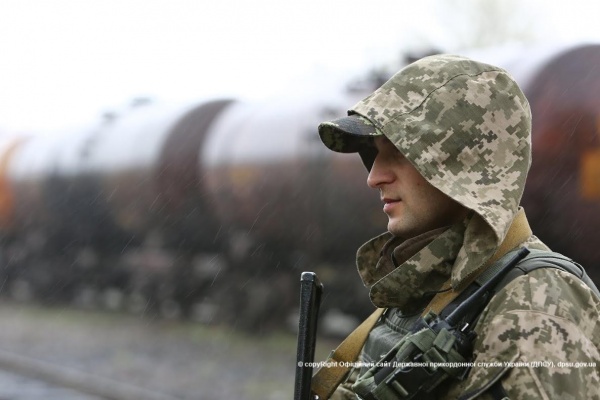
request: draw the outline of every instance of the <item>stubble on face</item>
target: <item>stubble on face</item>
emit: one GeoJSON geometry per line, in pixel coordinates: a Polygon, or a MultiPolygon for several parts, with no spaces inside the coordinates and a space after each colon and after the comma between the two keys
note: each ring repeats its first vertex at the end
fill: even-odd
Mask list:
{"type": "Polygon", "coordinates": [[[446,195],[429,183],[387,138],[379,137],[374,140],[377,153],[367,181],[370,187],[379,189],[381,199],[384,204],[383,211],[388,215],[388,231],[397,236],[407,239],[435,229],[451,225],[464,219],[468,212],[466,208],[446,195]]]}

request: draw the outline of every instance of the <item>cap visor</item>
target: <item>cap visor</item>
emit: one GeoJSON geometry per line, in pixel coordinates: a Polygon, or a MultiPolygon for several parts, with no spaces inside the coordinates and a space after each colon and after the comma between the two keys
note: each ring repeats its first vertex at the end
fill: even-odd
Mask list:
{"type": "Polygon", "coordinates": [[[318,128],[319,134],[322,141],[328,148],[334,151],[344,153],[353,153],[358,152],[371,144],[371,138],[383,134],[367,119],[358,115],[352,115],[334,120],[321,123],[318,128]]]}

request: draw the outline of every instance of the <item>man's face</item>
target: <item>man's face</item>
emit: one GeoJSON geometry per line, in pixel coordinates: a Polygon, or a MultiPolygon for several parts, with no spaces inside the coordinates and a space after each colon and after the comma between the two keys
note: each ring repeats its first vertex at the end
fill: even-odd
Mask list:
{"type": "Polygon", "coordinates": [[[384,203],[383,210],[388,216],[388,231],[397,236],[408,239],[433,229],[444,227],[460,221],[466,217],[469,210],[450,198],[426,181],[416,169],[386,137],[379,136],[374,139],[375,146],[378,152],[368,177],[367,182],[370,187],[379,189],[381,198],[384,203]]]}

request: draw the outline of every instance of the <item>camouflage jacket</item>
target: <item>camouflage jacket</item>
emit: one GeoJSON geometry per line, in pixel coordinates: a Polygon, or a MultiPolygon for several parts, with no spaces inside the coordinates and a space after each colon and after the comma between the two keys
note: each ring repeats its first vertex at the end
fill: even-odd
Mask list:
{"type": "MultiPolygon", "coordinates": [[[[436,393],[437,399],[488,399],[486,392],[498,379],[510,399],[600,399],[600,331],[596,329],[600,308],[600,301],[582,281],[568,273],[549,268],[536,270],[511,282],[495,296],[481,315],[475,329],[477,336],[472,362],[474,366],[464,382],[453,381],[442,385],[436,393]]],[[[405,303],[395,302],[395,306],[387,311],[372,331],[363,349],[361,360],[368,364],[376,362],[407,333],[419,314],[415,314],[413,304],[424,304],[418,300],[422,292],[409,285],[400,292],[408,293],[405,303]]],[[[375,250],[374,244],[390,238],[387,234],[366,244],[359,252],[361,261],[368,261],[370,256],[378,261],[370,264],[381,266],[387,262],[391,262],[393,250],[384,247],[383,252],[375,250]]],[[[364,368],[353,372],[350,377],[334,394],[333,399],[356,399],[350,387],[358,374],[366,372],[364,368]]],[[[529,248],[547,249],[538,239],[533,236],[523,245],[529,248]]],[[[432,271],[421,276],[427,282],[440,273],[432,271]]],[[[381,307],[388,302],[381,298],[375,302],[381,307]]],[[[421,284],[419,289],[428,288],[428,284],[421,284]]]]}
{"type": "MultiPolygon", "coordinates": [[[[357,265],[372,302],[377,306],[391,309],[371,333],[363,350],[365,360],[375,360],[404,335],[410,322],[408,316],[422,309],[431,293],[440,289],[447,280],[455,291],[485,267],[504,240],[518,210],[531,160],[531,114],[528,101],[512,77],[500,68],[454,55],[438,55],[424,58],[404,68],[373,93],[351,108],[346,117],[319,125],[319,133],[324,144],[334,151],[359,153],[368,169],[372,164],[372,156],[365,151],[372,136],[385,135],[431,185],[472,211],[466,220],[454,226],[405,240],[385,234],[368,242],[358,252],[357,265]]],[[[499,379],[511,399],[600,399],[600,332],[596,327],[599,316],[599,301],[581,281],[565,272],[544,268],[514,280],[495,296],[484,311],[475,329],[478,335],[473,356],[476,364],[465,381],[440,388],[438,399],[486,397],[485,391],[499,379]],[[574,363],[598,363],[591,367],[574,363]],[[540,366],[535,362],[550,362],[540,366]]],[[[522,245],[531,247],[546,248],[539,240],[533,236],[522,245]]],[[[348,396],[347,383],[336,392],[336,396],[348,396]]]]}

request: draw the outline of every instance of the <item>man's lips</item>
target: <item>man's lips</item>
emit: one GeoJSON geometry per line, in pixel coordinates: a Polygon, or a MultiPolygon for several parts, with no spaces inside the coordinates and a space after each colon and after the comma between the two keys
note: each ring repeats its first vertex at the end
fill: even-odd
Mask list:
{"type": "Polygon", "coordinates": [[[387,213],[392,211],[395,206],[401,202],[401,201],[402,200],[393,198],[383,197],[382,200],[384,204],[383,209],[383,211],[387,213]]]}

